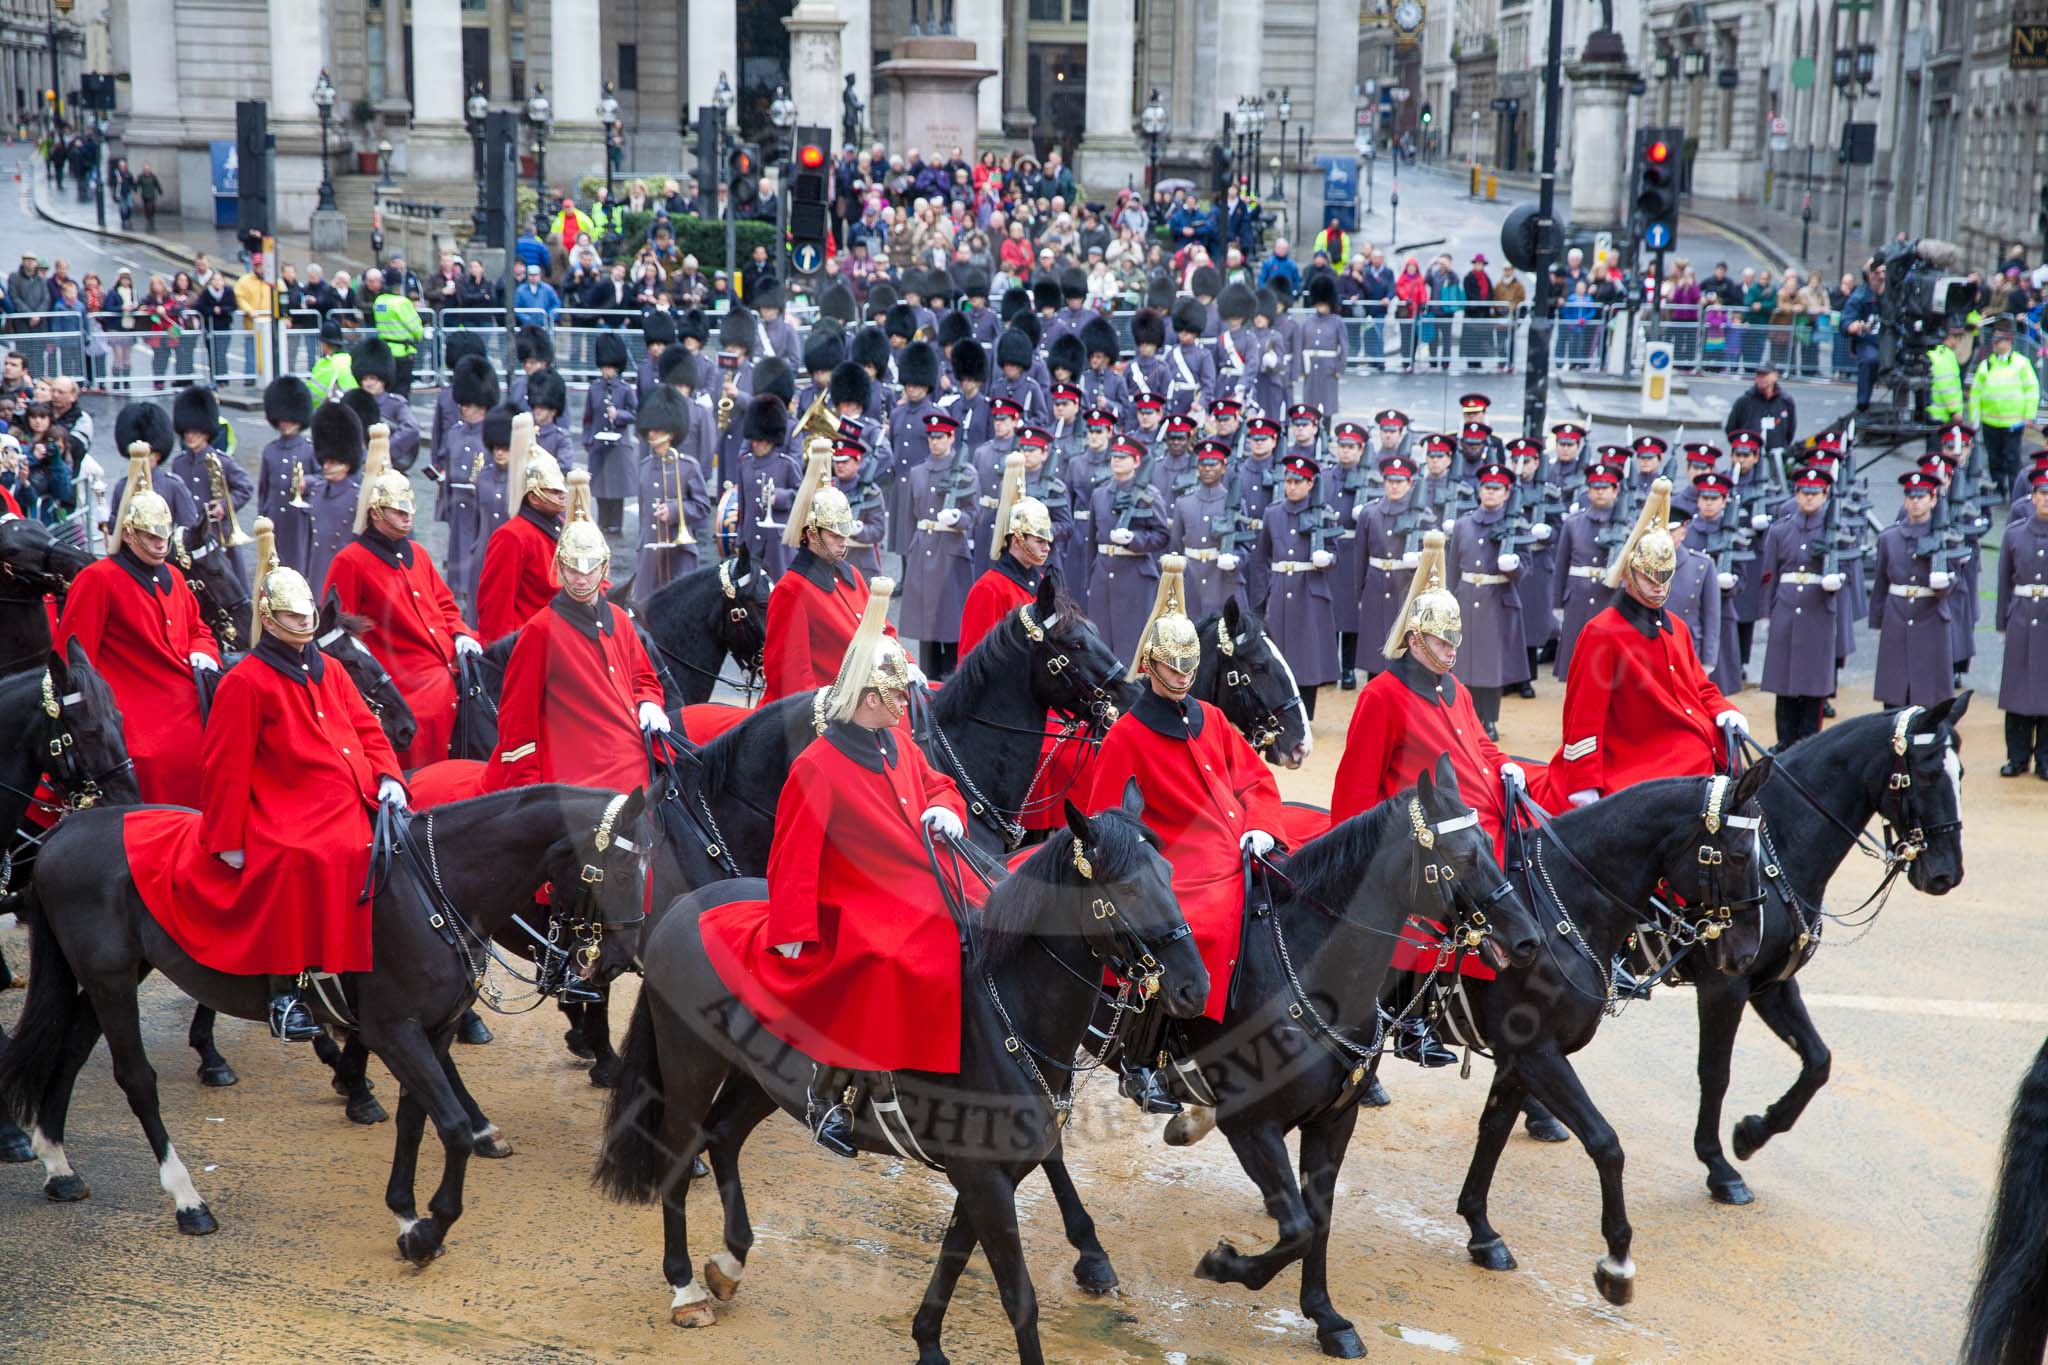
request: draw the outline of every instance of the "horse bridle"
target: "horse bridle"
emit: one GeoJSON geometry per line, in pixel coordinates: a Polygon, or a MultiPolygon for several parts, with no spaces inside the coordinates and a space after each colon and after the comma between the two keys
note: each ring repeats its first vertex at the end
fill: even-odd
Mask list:
{"type": "Polygon", "coordinates": [[[216,600],[210,588],[192,572],[198,562],[217,552],[217,543],[209,539],[195,549],[186,549],[181,535],[173,538],[173,553],[181,569],[187,572],[187,586],[196,598],[203,597],[214,603],[212,625],[218,641],[223,649],[233,645],[239,638],[238,622],[246,617],[252,602],[247,598],[235,603],[227,603],[216,600]]]}
{"type": "Polygon", "coordinates": [[[1230,690],[1231,697],[1219,692],[1219,706],[1245,734],[1247,740],[1255,751],[1265,751],[1278,742],[1285,713],[1304,704],[1298,690],[1276,707],[1269,706],[1259,695],[1251,673],[1237,665],[1237,648],[1248,641],[1234,641],[1227,627],[1218,623],[1216,651],[1220,657],[1218,677],[1219,685],[1230,690]],[[1234,718],[1231,696],[1249,699],[1249,705],[1239,704],[1236,710],[1246,718],[1241,724],[1234,718]]]}
{"type": "MultiPolygon", "coordinates": [[[[1092,898],[1087,918],[1082,921],[1083,936],[1093,954],[1111,973],[1132,984],[1147,1001],[1157,993],[1163,972],[1157,954],[1193,934],[1193,928],[1184,920],[1156,944],[1149,941],[1119,913],[1115,897],[1106,893],[1092,898]]],[[[1084,882],[1095,883],[1095,868],[1081,840],[1075,836],[1071,850],[1071,864],[1084,882]]]]}
{"type": "MultiPolygon", "coordinates": [[[[364,670],[375,668],[375,676],[370,678],[367,688],[358,682],[358,689],[367,708],[381,724],[386,706],[378,699],[378,695],[387,685],[397,691],[395,681],[374,654],[357,642],[353,642],[355,654],[368,663],[364,670]]],[[[345,628],[338,625],[317,637],[316,646],[325,654],[333,644],[350,635],[345,628]]],[[[347,672],[349,661],[335,656],[347,672]]]]}
{"type": "MultiPolygon", "coordinates": [[[[1120,716],[1120,708],[1115,704],[1114,695],[1102,681],[1086,684],[1089,724],[1105,732],[1120,716]]],[[[1027,602],[1017,607],[1017,618],[1028,639],[1035,645],[1044,643],[1048,637],[1047,628],[1033,615],[1032,604],[1027,602]]],[[[1064,682],[1063,676],[1075,666],[1069,654],[1062,652],[1049,655],[1044,661],[1045,670],[1055,682],[1064,682]]],[[[1067,720],[1078,721],[1083,718],[1067,708],[1057,708],[1067,720]]]]}
{"type": "Polygon", "coordinates": [[[742,664],[748,675],[748,685],[740,690],[750,693],[763,668],[766,638],[765,615],[765,599],[761,599],[763,621],[758,625],[753,624],[753,608],[756,604],[756,598],[739,599],[738,588],[749,584],[756,573],[768,579],[766,568],[752,563],[746,574],[735,580],[732,570],[736,560],[724,560],[717,566],[721,593],[728,603],[726,618],[728,627],[749,627],[737,638],[753,642],[743,650],[732,638],[725,641],[729,653],[742,664]]]}
{"type": "MultiPolygon", "coordinates": [[[[1671,898],[1671,907],[1653,892],[1649,906],[1662,922],[1654,928],[1672,939],[1683,951],[1699,941],[1714,942],[1732,926],[1735,913],[1752,905],[1760,908],[1764,897],[1760,881],[1757,896],[1732,896],[1722,882],[1726,874],[1725,850],[1708,840],[1697,845],[1695,861],[1699,877],[1697,904],[1689,904],[1676,890],[1661,882],[1659,889],[1671,898]]],[[[1732,779],[1724,775],[1710,777],[1699,818],[1707,836],[1718,836],[1724,829],[1747,830],[1760,835],[1761,817],[1729,813],[1724,810],[1732,779]]]]}
{"type": "MultiPolygon", "coordinates": [[[[54,542],[46,542],[41,546],[42,559],[41,565],[33,568],[0,561],[0,578],[20,587],[25,599],[32,599],[64,591],[69,585],[69,581],[49,567],[55,546],[54,542]]],[[[1,524],[12,518],[0,518],[1,524]]]]}
{"type": "Polygon", "coordinates": [[[51,674],[46,669],[42,682],[42,706],[47,717],[59,723],[45,749],[50,761],[48,772],[52,787],[65,796],[65,810],[90,810],[102,797],[101,782],[133,770],[133,758],[129,757],[97,774],[82,774],[78,771],[74,736],[61,724],[65,708],[83,700],[80,692],[57,694],[51,674]]]}

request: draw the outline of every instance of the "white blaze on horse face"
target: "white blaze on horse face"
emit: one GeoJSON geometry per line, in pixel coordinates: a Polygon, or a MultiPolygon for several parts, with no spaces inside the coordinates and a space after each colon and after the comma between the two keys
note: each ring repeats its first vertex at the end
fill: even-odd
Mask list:
{"type": "Polygon", "coordinates": [[[38,1125],[31,1134],[31,1145],[34,1156],[44,1164],[47,1179],[71,1177],[75,1174],[69,1164],[61,1142],[51,1143],[38,1125]]]}
{"type": "Polygon", "coordinates": [[[167,1145],[165,1157],[159,1168],[161,1186],[173,1197],[177,1210],[188,1211],[203,1207],[204,1202],[196,1190],[187,1169],[173,1147],[167,1145]]]}
{"type": "MultiPolygon", "coordinates": [[[[1290,665],[1275,641],[1268,633],[1265,638],[1269,651],[1278,664],[1295,696],[1299,699],[1300,689],[1290,665]]],[[[1299,753],[1302,762],[1309,757],[1313,749],[1312,726],[1304,712],[1303,719],[1304,734],[1299,753]]]]}
{"type": "Polygon", "coordinates": [[[1958,816],[1960,819],[1961,793],[1960,784],[1962,772],[1960,762],[1952,741],[1945,741],[1943,757],[1943,768],[1950,781],[1955,798],[1958,816]]]}

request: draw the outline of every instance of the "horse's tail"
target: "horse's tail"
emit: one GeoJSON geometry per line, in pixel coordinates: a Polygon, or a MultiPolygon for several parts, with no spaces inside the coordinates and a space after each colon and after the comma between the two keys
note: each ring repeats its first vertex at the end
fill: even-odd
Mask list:
{"type": "Polygon", "coordinates": [[[659,1139],[666,1109],[649,988],[643,987],[632,1014],[620,1055],[617,1079],[607,1106],[601,1151],[592,1181],[609,1197],[620,1202],[647,1203],[659,1198],[674,1169],[675,1154],[668,1153],[659,1139]]]}
{"type": "Polygon", "coordinates": [[[1969,1307],[1967,1334],[1961,1356],[1964,1365],[1999,1365],[2003,1362],[2039,1362],[2048,1343],[2048,1040],[2044,1044],[2016,1093],[1984,1248],[1982,1270],[1969,1307]]]}
{"type": "Polygon", "coordinates": [[[13,1035],[0,1049],[0,1117],[10,1117],[24,1128],[36,1122],[43,1094],[63,1055],[74,1012],[84,1007],[75,975],[32,888],[22,893],[23,905],[34,912],[21,915],[32,925],[31,976],[27,998],[13,1035]]]}

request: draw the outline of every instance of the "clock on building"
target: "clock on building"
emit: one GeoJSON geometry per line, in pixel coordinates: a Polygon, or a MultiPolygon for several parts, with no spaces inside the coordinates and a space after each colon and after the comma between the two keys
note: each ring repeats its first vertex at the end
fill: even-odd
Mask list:
{"type": "Polygon", "coordinates": [[[1417,0],[1403,0],[1394,7],[1392,18],[1393,23],[1397,30],[1404,35],[1413,35],[1422,25],[1424,16],[1422,4],[1417,0]]]}

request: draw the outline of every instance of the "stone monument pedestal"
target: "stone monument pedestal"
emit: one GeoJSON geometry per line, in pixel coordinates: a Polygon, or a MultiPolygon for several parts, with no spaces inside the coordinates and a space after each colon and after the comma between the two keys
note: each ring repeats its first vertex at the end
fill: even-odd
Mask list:
{"type": "Polygon", "coordinates": [[[1603,31],[1590,36],[1581,59],[1565,68],[1575,92],[1571,127],[1573,163],[1570,189],[1572,226],[1598,232],[1624,228],[1631,207],[1623,202],[1630,179],[1627,110],[1630,88],[1639,75],[1628,64],[1627,54],[1618,35],[1603,31]]]}
{"type": "Polygon", "coordinates": [[[996,73],[994,68],[977,64],[975,42],[952,36],[910,36],[897,43],[892,60],[874,67],[874,76],[890,93],[886,139],[890,149],[916,149],[943,158],[957,145],[970,163],[978,155],[978,86],[996,73]]]}
{"type": "Polygon", "coordinates": [[[817,0],[802,0],[793,13],[782,21],[790,37],[789,91],[803,122],[837,129],[841,123],[842,35],[847,23],[837,15],[837,6],[817,0]]]}
{"type": "Polygon", "coordinates": [[[309,222],[311,249],[317,253],[343,252],[347,248],[348,222],[346,215],[338,209],[326,210],[316,208],[310,215],[309,222]]]}

